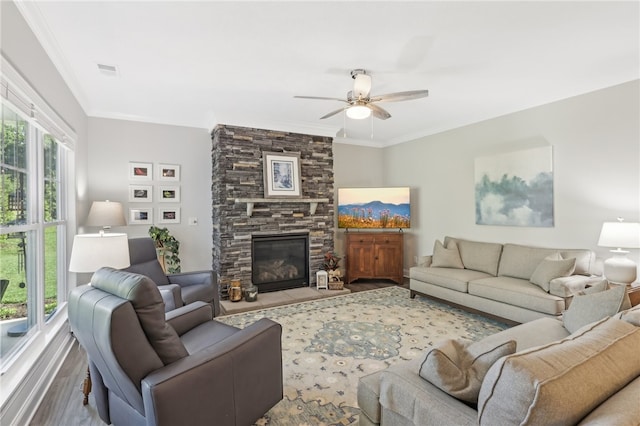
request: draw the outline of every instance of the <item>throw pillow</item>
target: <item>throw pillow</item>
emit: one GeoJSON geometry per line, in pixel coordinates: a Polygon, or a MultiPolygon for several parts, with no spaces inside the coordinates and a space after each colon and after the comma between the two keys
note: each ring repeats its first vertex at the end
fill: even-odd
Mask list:
{"type": "Polygon", "coordinates": [[[585,325],[614,315],[622,309],[625,301],[626,290],[625,286],[616,286],[608,290],[591,294],[579,295],[574,296],[569,307],[563,314],[563,326],[571,333],[573,333],[585,325]]]}
{"type": "Polygon", "coordinates": [[[468,340],[460,339],[458,340],[446,340],[436,347],[432,348],[426,355],[420,366],[419,375],[445,392],[458,399],[472,403],[477,403],[480,388],[485,375],[491,366],[501,357],[515,353],[517,343],[513,340],[497,344],[480,341],[475,343],[468,340]]]}
{"type": "Polygon", "coordinates": [[[540,262],[534,271],[530,279],[530,282],[537,285],[547,292],[550,290],[550,281],[556,278],[570,276],[575,269],[576,258],[556,260],[559,254],[557,256],[547,257],[540,262]]]}
{"type": "Polygon", "coordinates": [[[450,242],[447,248],[437,239],[434,245],[434,250],[431,267],[438,267],[462,269],[464,268],[456,242],[450,242]]]}

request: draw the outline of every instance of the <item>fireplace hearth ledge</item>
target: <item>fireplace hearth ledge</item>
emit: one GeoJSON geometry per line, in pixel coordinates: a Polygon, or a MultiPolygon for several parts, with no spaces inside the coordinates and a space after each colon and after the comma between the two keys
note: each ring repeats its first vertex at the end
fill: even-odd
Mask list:
{"type": "Polygon", "coordinates": [[[228,300],[223,300],[220,302],[221,308],[221,315],[230,315],[250,311],[274,307],[307,301],[337,296],[351,293],[349,289],[337,290],[319,290],[314,287],[303,287],[291,289],[264,293],[259,293],[257,302],[247,302],[243,300],[238,302],[232,302],[228,300]]]}

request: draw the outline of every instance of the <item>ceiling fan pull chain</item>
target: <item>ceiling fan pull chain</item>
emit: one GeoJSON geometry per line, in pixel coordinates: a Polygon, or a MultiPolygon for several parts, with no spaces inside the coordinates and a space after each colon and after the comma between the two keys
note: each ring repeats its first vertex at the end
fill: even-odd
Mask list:
{"type": "Polygon", "coordinates": [[[346,109],[343,109],[343,137],[345,138],[347,137],[346,128],[346,109]]]}
{"type": "Polygon", "coordinates": [[[372,113],[370,117],[371,127],[371,138],[373,141],[374,137],[374,121],[373,119],[374,117],[372,113]]]}

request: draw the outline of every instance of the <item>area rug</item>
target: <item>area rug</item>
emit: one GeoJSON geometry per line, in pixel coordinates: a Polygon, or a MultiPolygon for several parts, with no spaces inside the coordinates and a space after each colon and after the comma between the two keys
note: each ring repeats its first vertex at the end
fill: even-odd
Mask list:
{"type": "Polygon", "coordinates": [[[284,390],[284,399],[255,424],[262,426],[353,425],[357,423],[359,412],[357,404],[357,384],[360,377],[397,363],[421,356],[427,348],[442,339],[463,337],[476,340],[504,329],[507,325],[421,297],[410,298],[408,289],[396,287],[360,292],[336,297],[215,318],[219,321],[242,328],[266,316],[282,325],[282,346],[284,390]]]}

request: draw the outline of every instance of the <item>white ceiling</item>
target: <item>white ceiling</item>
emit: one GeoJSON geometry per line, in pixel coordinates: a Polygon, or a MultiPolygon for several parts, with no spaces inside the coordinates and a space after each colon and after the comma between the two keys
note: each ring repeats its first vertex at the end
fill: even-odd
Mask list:
{"type": "Polygon", "coordinates": [[[640,10],[638,1],[566,2],[359,2],[280,2],[146,1],[138,2],[82,1],[60,2],[42,0],[16,3],[89,116],[128,119],[211,129],[220,123],[342,137],[344,122],[349,142],[386,146],[640,78],[640,10]],[[381,105],[393,115],[388,121],[374,120],[365,120],[345,120],[343,113],[322,121],[319,117],[342,106],[340,102],[292,98],[295,94],[344,98],[353,85],[349,70],[364,67],[373,77],[372,95],[429,88],[429,98],[381,105]],[[117,76],[106,76],[98,70],[97,63],[117,66],[117,76]]]}

